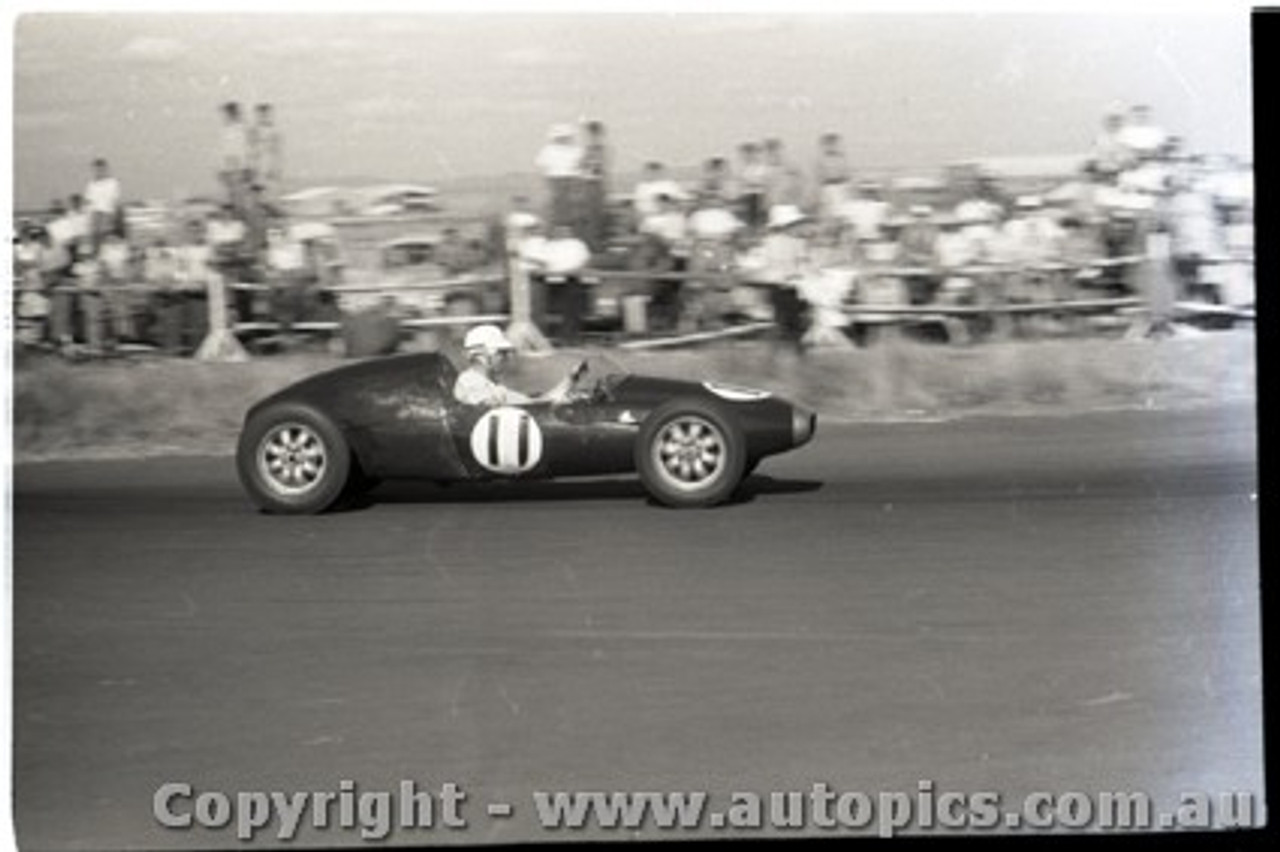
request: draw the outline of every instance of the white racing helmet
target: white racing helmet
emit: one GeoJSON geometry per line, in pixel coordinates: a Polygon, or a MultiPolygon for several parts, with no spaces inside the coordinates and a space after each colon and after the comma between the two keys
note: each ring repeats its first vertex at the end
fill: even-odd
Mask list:
{"type": "Polygon", "coordinates": [[[486,324],[475,327],[468,331],[464,338],[463,347],[468,353],[482,351],[493,353],[514,349],[513,345],[502,330],[497,325],[486,324]]]}

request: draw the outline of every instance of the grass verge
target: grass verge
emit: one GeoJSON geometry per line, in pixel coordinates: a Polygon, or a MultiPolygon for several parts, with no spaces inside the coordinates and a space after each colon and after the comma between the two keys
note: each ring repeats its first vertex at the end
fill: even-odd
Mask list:
{"type": "MultiPolygon", "coordinates": [[[[687,378],[713,379],[768,389],[817,409],[825,418],[853,420],[943,419],[971,415],[1063,414],[1110,408],[1168,409],[1253,400],[1255,387],[1254,337],[1250,331],[1233,331],[1163,341],[1065,340],[999,343],[960,347],[901,342],[847,351],[815,351],[803,357],[787,355],[759,342],[683,351],[606,353],[632,372],[687,378]]],[[[325,355],[291,355],[259,359],[249,364],[202,363],[186,360],[146,360],[72,364],[48,358],[18,360],[13,378],[14,460],[178,454],[225,454],[233,452],[244,412],[254,401],[302,377],[342,362],[325,355]]]]}

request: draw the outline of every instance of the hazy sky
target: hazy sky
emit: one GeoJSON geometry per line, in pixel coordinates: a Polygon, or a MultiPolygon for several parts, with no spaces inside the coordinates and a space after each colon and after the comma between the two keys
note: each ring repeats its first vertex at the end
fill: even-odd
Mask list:
{"type": "Polygon", "coordinates": [[[633,168],[647,158],[690,164],[717,153],[731,154],[738,141],[776,134],[803,165],[810,164],[817,135],[829,129],[843,132],[855,165],[924,167],[971,156],[1068,153],[1087,150],[1104,106],[1115,100],[1151,104],[1159,121],[1196,150],[1249,154],[1252,137],[1248,17],[1238,11],[1232,17],[846,15],[764,16],[724,15],[393,16],[221,15],[25,15],[15,25],[14,116],[15,196],[19,206],[36,206],[80,188],[94,155],[108,156],[131,197],[162,197],[212,188],[221,101],[273,101],[286,138],[287,171],[293,185],[351,175],[432,181],[447,177],[528,170],[551,122],[598,116],[609,125],[621,168],[633,168]]]}

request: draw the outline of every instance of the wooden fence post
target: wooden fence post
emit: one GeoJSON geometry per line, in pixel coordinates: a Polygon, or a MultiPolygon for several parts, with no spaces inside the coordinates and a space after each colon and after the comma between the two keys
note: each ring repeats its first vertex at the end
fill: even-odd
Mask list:
{"type": "Polygon", "coordinates": [[[213,271],[207,284],[208,316],[209,332],[197,350],[194,357],[203,361],[242,362],[250,360],[248,354],[228,324],[228,319],[225,278],[219,273],[213,271]]]}

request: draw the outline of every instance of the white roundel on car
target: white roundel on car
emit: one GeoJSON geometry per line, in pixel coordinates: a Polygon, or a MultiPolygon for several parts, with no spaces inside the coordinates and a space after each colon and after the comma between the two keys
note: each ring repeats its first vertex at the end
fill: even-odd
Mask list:
{"type": "Polygon", "coordinates": [[[727,401],[742,402],[747,402],[763,400],[771,396],[771,392],[711,381],[704,381],[703,386],[708,390],[727,401]]]}
{"type": "Polygon", "coordinates": [[[471,432],[470,445],[474,457],[481,466],[496,473],[512,475],[527,472],[537,465],[543,454],[543,437],[538,423],[526,410],[513,407],[499,407],[485,413],[476,423],[471,432]]]}

